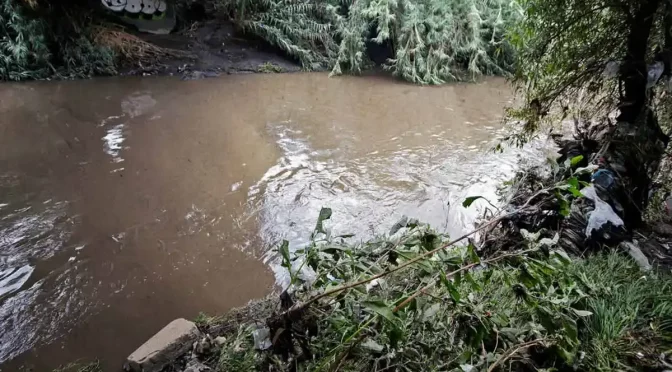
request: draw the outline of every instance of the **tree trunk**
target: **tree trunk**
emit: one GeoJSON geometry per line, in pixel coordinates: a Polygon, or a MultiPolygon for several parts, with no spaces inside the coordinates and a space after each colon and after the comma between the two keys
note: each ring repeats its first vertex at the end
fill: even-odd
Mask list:
{"type": "Polygon", "coordinates": [[[667,140],[659,126],[654,112],[649,106],[647,55],[649,48],[649,40],[656,13],[661,4],[661,0],[640,0],[629,15],[630,23],[630,33],[627,37],[627,53],[620,70],[620,77],[623,89],[621,93],[619,105],[620,113],[612,130],[601,138],[593,138],[599,144],[597,152],[592,155],[600,167],[600,172],[594,174],[592,180],[598,197],[609,204],[617,215],[623,220],[624,227],[617,227],[608,224],[599,230],[593,230],[590,236],[585,236],[589,213],[593,213],[594,203],[583,198],[577,199],[572,207],[572,212],[563,224],[561,236],[563,246],[575,253],[582,253],[588,248],[598,249],[603,244],[614,245],[629,237],[631,231],[641,225],[643,213],[646,208],[652,181],[667,145],[667,140]]]}
{"type": "Polygon", "coordinates": [[[647,67],[646,62],[649,38],[655,15],[661,0],[643,0],[639,2],[639,9],[635,9],[635,16],[630,18],[630,33],[627,38],[627,48],[626,55],[621,70],[621,78],[624,84],[624,93],[621,98],[620,107],[621,113],[618,119],[619,122],[635,123],[646,104],[647,67]]]}

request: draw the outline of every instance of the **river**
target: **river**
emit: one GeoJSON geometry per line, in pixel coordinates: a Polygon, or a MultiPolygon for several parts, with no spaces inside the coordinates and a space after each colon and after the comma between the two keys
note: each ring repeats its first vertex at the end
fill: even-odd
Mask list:
{"type": "Polygon", "coordinates": [[[386,232],[402,216],[416,217],[454,235],[470,227],[480,209],[462,209],[460,200],[473,194],[495,198],[496,187],[516,171],[520,150],[496,154],[489,151],[503,132],[502,111],[513,95],[503,79],[488,79],[475,84],[457,84],[441,87],[417,87],[379,76],[329,78],[324,74],[241,75],[186,82],[173,78],[109,78],[80,81],[4,84],[0,86],[0,330],[0,371],[16,371],[21,365],[45,372],[72,360],[100,358],[105,371],[119,371],[125,357],[169,321],[178,317],[195,318],[199,312],[219,313],[271,292],[285,281],[270,248],[286,238],[294,249],[307,241],[321,207],[332,207],[333,217],[327,224],[333,234],[356,234],[352,239],[362,239],[386,232]]]}

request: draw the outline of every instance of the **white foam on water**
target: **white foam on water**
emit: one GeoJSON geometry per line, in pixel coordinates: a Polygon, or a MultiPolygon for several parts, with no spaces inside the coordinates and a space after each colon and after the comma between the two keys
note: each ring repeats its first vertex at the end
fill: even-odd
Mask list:
{"type": "Polygon", "coordinates": [[[104,151],[112,157],[114,163],[119,163],[125,160],[119,156],[122,149],[122,145],[125,140],[123,131],[125,126],[124,124],[118,124],[113,127],[108,129],[106,135],[102,139],[104,142],[104,151]]]}

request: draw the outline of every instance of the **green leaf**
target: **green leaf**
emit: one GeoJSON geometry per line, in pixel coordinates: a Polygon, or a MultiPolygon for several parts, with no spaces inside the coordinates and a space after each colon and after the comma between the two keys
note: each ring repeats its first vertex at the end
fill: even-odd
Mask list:
{"type": "Polygon", "coordinates": [[[594,164],[591,164],[586,167],[582,167],[578,168],[574,171],[574,175],[589,174],[593,172],[598,169],[600,167],[594,164]]]}
{"type": "Polygon", "coordinates": [[[582,197],[582,195],[580,191],[579,190],[579,182],[577,178],[573,177],[569,179],[568,178],[567,182],[569,186],[567,190],[572,193],[575,197],[582,197]]]}
{"type": "Polygon", "coordinates": [[[568,319],[568,318],[565,314],[565,316],[562,322],[563,327],[568,340],[570,340],[573,345],[579,344],[578,343],[578,330],[576,322],[572,319],[568,319]]]}
{"type": "Polygon", "coordinates": [[[533,288],[539,283],[539,279],[537,278],[535,274],[528,265],[523,265],[520,270],[518,278],[520,282],[521,282],[528,288],[533,288]]]}
{"type": "Polygon", "coordinates": [[[485,285],[489,284],[494,271],[495,270],[486,270],[483,276],[483,282],[485,285]]]}
{"type": "Polygon", "coordinates": [[[587,317],[593,315],[593,313],[589,311],[583,310],[572,309],[574,313],[580,317],[587,317]]]}
{"type": "Polygon", "coordinates": [[[467,197],[462,204],[463,207],[466,208],[470,207],[473,202],[479,199],[481,199],[484,197],[480,196],[470,196],[472,197],[467,197]]]}
{"type": "Polygon", "coordinates": [[[571,211],[570,206],[571,208],[570,204],[564,196],[557,191],[556,190],[555,195],[559,203],[559,208],[558,213],[564,217],[568,217],[569,216],[571,211]]]}
{"type": "Polygon", "coordinates": [[[323,228],[323,221],[326,220],[330,219],[332,215],[332,211],[331,208],[329,208],[323,207],[320,211],[316,225],[315,230],[316,232],[321,233],[326,233],[323,228]]]}
{"type": "Polygon", "coordinates": [[[476,253],[474,245],[470,243],[468,246],[467,252],[469,257],[473,264],[474,263],[480,263],[481,261],[477,253],[476,253]]]}
{"type": "Polygon", "coordinates": [[[403,331],[399,328],[393,325],[388,333],[388,337],[390,342],[390,346],[393,348],[396,348],[399,342],[399,341],[403,340],[403,331]]]}
{"type": "Polygon", "coordinates": [[[571,263],[571,259],[565,251],[561,249],[557,249],[552,251],[555,256],[564,264],[567,265],[571,263]]]}
{"type": "Polygon", "coordinates": [[[432,319],[439,311],[441,308],[441,303],[434,303],[428,308],[423,312],[423,321],[428,321],[432,319]]]}
{"type": "Polygon", "coordinates": [[[457,287],[461,286],[462,282],[462,272],[457,272],[453,277],[453,282],[456,287],[457,287]]]}
{"type": "Polygon", "coordinates": [[[282,266],[288,268],[288,269],[291,267],[291,263],[289,249],[289,243],[287,240],[283,240],[283,241],[281,245],[278,249],[282,257],[282,266]]]}
{"type": "Polygon", "coordinates": [[[584,156],[583,155],[579,155],[577,156],[572,158],[570,162],[570,165],[573,167],[580,163],[584,158],[584,156]]]}
{"type": "Polygon", "coordinates": [[[383,351],[384,349],[385,348],[374,340],[370,339],[366,339],[368,340],[364,342],[361,345],[362,347],[371,351],[379,353],[383,351]]]}
{"type": "Polygon", "coordinates": [[[442,282],[447,289],[452,299],[455,303],[459,303],[460,302],[461,296],[459,292],[455,286],[448,280],[446,278],[444,274],[440,274],[444,277],[443,278],[442,282]]]}
{"type": "MultiPolygon", "coordinates": [[[[421,259],[413,264],[413,266],[417,266],[420,269],[430,273],[434,272],[431,264],[429,260],[425,260],[421,259]]],[[[406,250],[397,250],[398,255],[404,259],[410,261],[416,258],[420,255],[419,253],[406,250]]]]}
{"type": "Polygon", "coordinates": [[[466,280],[470,285],[474,291],[480,292],[482,289],[478,282],[477,283],[469,272],[465,272],[465,278],[466,280]]]}
{"type": "Polygon", "coordinates": [[[545,328],[548,333],[552,333],[556,331],[558,327],[556,325],[550,310],[543,306],[536,307],[537,316],[541,325],[545,328]]]}
{"type": "Polygon", "coordinates": [[[392,322],[394,321],[395,316],[392,310],[385,302],[379,300],[377,301],[366,301],[361,304],[366,308],[392,322]]]}

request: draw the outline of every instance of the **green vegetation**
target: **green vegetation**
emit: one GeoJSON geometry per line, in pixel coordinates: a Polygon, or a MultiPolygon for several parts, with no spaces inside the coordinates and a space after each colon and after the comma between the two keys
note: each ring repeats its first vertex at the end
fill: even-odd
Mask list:
{"type": "MultiPolygon", "coordinates": [[[[333,74],[358,73],[374,64],[368,59],[367,46],[381,43],[386,51],[384,67],[403,79],[420,84],[439,84],[450,81],[473,78],[483,74],[508,75],[513,69],[513,50],[505,39],[506,29],[522,17],[522,10],[516,1],[496,0],[458,0],[452,1],[430,0],[366,0],[357,2],[348,0],[202,0],[205,5],[221,17],[233,21],[239,30],[273,45],[301,63],[305,70],[330,69],[333,74]]],[[[160,49],[134,39],[131,35],[100,26],[102,14],[89,14],[75,2],[65,4],[16,0],[0,0],[0,30],[2,57],[0,75],[3,80],[14,80],[81,77],[116,73],[117,56],[135,64],[166,55],[160,49]]]]}
{"type": "Polygon", "coordinates": [[[70,78],[112,74],[116,73],[114,60],[115,54],[110,48],[93,44],[91,32],[91,20],[85,12],[77,9],[68,9],[58,4],[50,6],[38,6],[34,2],[15,0],[0,0],[0,80],[16,80],[56,78],[70,78]]]}
{"type": "MultiPolygon", "coordinates": [[[[578,187],[579,191],[598,175],[597,185],[600,199],[609,205],[623,222],[623,229],[588,237],[584,233],[588,215],[595,207],[580,196],[566,209],[572,213],[553,227],[563,234],[561,240],[569,234],[574,246],[598,249],[603,244],[614,246],[642,223],[649,203],[654,179],[670,179],[658,171],[670,139],[671,116],[670,81],[672,74],[672,7],[668,1],[656,0],[597,0],[521,0],[525,15],[509,32],[509,41],[516,51],[516,71],[514,81],[524,96],[527,105],[509,112],[512,118],[521,120],[522,124],[510,139],[519,144],[538,134],[542,125],[556,126],[569,116],[574,119],[576,132],[574,141],[559,141],[565,157],[583,156],[581,167],[590,166],[596,175],[585,175],[578,187]]],[[[655,206],[648,215],[660,215],[655,206]]],[[[661,198],[660,193],[655,202],[659,207],[661,198]]],[[[554,213],[551,209],[542,213],[554,213]]]]}
{"type": "Polygon", "coordinates": [[[603,253],[584,259],[571,260],[557,245],[557,240],[528,236],[525,249],[479,258],[472,246],[447,248],[447,238],[422,225],[412,225],[389,239],[379,239],[355,245],[328,239],[317,239],[308,247],[291,256],[284,245],[279,248],[285,268],[300,266],[317,274],[309,282],[301,272],[291,272],[294,305],[281,305],[271,300],[254,317],[240,322],[226,333],[227,340],[216,363],[218,371],[251,370],[345,371],[445,371],[552,370],[570,368],[577,370],[626,370],[661,367],[661,354],[672,351],[672,276],[652,272],[643,274],[632,260],[616,253],[603,253]],[[261,324],[268,324],[273,347],[263,352],[254,349],[253,331],[261,324]]]}
{"type": "Polygon", "coordinates": [[[671,71],[669,67],[672,43],[672,8],[667,1],[655,0],[634,1],[626,0],[569,0],[521,0],[520,4],[526,14],[509,29],[509,40],[516,53],[516,71],[513,81],[521,90],[528,103],[522,110],[513,111],[514,117],[528,121],[527,131],[532,133],[543,118],[553,125],[570,114],[584,123],[589,120],[601,120],[620,106],[622,110],[618,120],[633,124],[643,112],[655,105],[658,114],[666,112],[662,117],[669,119],[671,111],[664,93],[671,71]],[[648,72],[656,65],[662,74],[648,76],[648,72]]]}
{"type": "Polygon", "coordinates": [[[365,43],[369,40],[379,44],[389,42],[394,50],[394,57],[387,62],[385,67],[401,78],[419,84],[439,84],[458,79],[466,73],[472,77],[483,74],[494,75],[505,75],[512,69],[513,53],[504,38],[506,29],[523,15],[516,1],[494,0],[466,0],[444,1],[439,0],[355,1],[349,8],[347,18],[339,22],[339,39],[341,39],[338,56],[333,72],[340,75],[341,71],[359,72],[364,65],[365,43]],[[368,33],[375,26],[375,34],[368,33]]]}
{"type": "Polygon", "coordinates": [[[494,0],[457,0],[453,1],[427,0],[340,1],[332,0],[313,1],[301,0],[218,0],[216,8],[229,17],[243,30],[257,36],[299,60],[306,70],[330,68],[335,75],[344,72],[357,73],[371,65],[366,50],[367,43],[389,44],[394,51],[385,67],[401,78],[418,84],[437,84],[483,74],[505,75],[512,70],[513,54],[504,38],[506,29],[523,14],[516,1],[494,0]]]}
{"type": "Polygon", "coordinates": [[[284,71],[282,67],[272,63],[273,62],[267,62],[258,66],[258,71],[262,73],[279,73],[284,71]]]}
{"type": "Polygon", "coordinates": [[[262,39],[300,61],[305,68],[310,70],[328,66],[330,54],[335,50],[336,46],[333,36],[333,23],[336,18],[335,9],[324,2],[320,1],[297,0],[215,0],[215,9],[232,19],[239,28],[262,39]]]}

